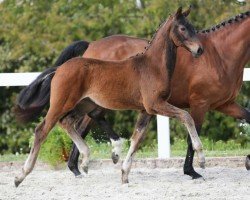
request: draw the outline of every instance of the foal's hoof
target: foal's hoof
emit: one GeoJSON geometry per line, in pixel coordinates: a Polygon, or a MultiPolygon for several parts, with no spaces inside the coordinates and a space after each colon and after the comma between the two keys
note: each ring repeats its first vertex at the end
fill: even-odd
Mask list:
{"type": "Polygon", "coordinates": [[[129,182],[128,180],[128,176],[126,172],[122,169],[121,172],[122,170],[122,176],[121,181],[122,179],[122,184],[128,184],[129,182]]]}
{"type": "Polygon", "coordinates": [[[15,187],[18,187],[22,181],[20,181],[16,176],[14,181],[15,187]]]}
{"type": "Polygon", "coordinates": [[[122,184],[128,184],[129,183],[128,179],[122,179],[122,184]]]}
{"type": "Polygon", "coordinates": [[[202,151],[198,152],[197,153],[198,159],[200,167],[203,169],[205,168],[205,157],[202,151]]]}
{"type": "Polygon", "coordinates": [[[88,166],[83,166],[82,168],[85,173],[88,174],[88,166]]]}
{"type": "Polygon", "coordinates": [[[200,167],[203,169],[205,169],[205,161],[203,162],[199,162],[200,167]]]}
{"type": "Polygon", "coordinates": [[[119,160],[119,155],[117,154],[114,153],[116,152],[112,152],[112,157],[111,157],[114,164],[117,164],[119,160]]]}

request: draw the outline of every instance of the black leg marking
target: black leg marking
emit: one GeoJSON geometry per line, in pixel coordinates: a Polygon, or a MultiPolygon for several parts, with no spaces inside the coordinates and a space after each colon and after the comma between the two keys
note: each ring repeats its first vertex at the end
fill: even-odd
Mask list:
{"type": "MultiPolygon", "coordinates": [[[[194,170],[193,165],[194,151],[192,145],[191,139],[189,135],[188,134],[187,143],[188,145],[186,159],[185,157],[184,170],[184,174],[188,175],[192,177],[192,179],[195,179],[202,178],[202,176],[194,170]]],[[[198,135],[200,134],[201,127],[196,127],[198,135]]]]}

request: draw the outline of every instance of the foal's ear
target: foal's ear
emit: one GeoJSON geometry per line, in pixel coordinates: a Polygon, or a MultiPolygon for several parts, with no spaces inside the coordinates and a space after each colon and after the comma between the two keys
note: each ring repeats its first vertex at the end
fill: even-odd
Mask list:
{"type": "Polygon", "coordinates": [[[182,7],[179,7],[176,12],[175,15],[176,18],[180,17],[182,14],[182,7]]]}
{"type": "Polygon", "coordinates": [[[188,9],[182,13],[184,16],[185,17],[187,17],[190,13],[192,9],[192,5],[190,5],[188,9]]]}

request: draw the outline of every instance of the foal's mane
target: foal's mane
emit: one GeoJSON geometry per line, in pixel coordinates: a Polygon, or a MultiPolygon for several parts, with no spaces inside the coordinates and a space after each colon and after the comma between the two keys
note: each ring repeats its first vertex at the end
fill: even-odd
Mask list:
{"type": "Polygon", "coordinates": [[[149,42],[148,40],[148,44],[145,48],[145,51],[141,52],[142,53],[137,53],[136,55],[129,57],[131,58],[136,57],[140,55],[143,55],[150,47],[158,32],[165,23],[167,23],[167,21],[172,17],[171,14],[168,18],[161,22],[157,29],[155,31],[153,35],[153,36],[149,42]]]}
{"type": "Polygon", "coordinates": [[[246,12],[236,15],[236,16],[222,22],[208,29],[202,30],[197,31],[197,33],[204,33],[204,34],[212,32],[219,30],[221,30],[221,28],[228,27],[230,25],[234,24],[238,22],[241,22],[246,19],[250,16],[250,11],[246,11],[246,12]]]}

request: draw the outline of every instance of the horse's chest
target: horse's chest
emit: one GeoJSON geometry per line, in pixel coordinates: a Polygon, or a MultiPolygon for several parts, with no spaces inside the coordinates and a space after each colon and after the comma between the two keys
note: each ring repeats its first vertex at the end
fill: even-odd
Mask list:
{"type": "Polygon", "coordinates": [[[228,102],[234,101],[238,94],[241,87],[241,84],[237,84],[237,83],[232,81],[232,82],[229,81],[223,84],[219,87],[218,87],[212,92],[213,96],[210,98],[214,100],[210,103],[212,103],[212,107],[217,107],[222,105],[228,102]]]}

